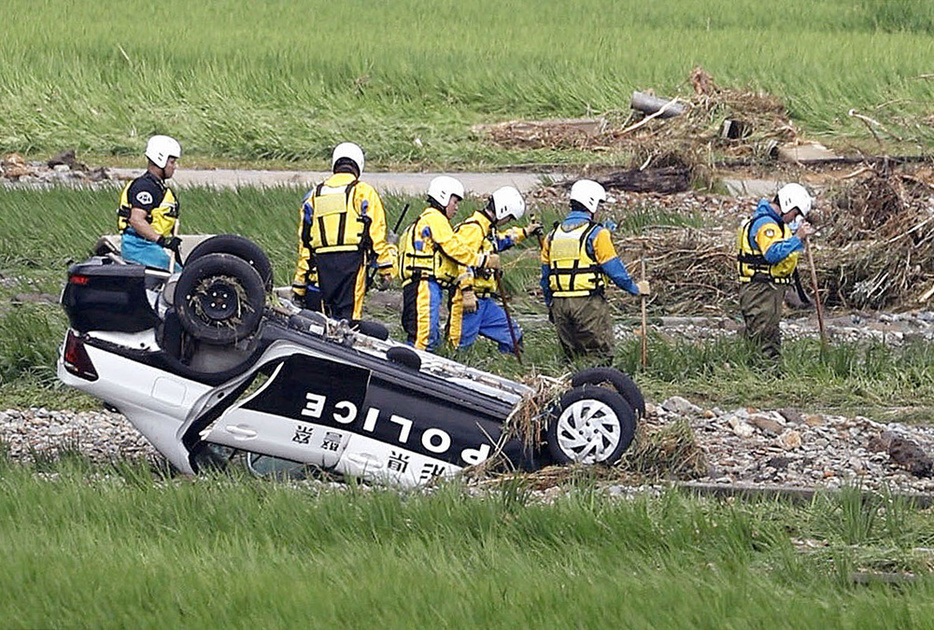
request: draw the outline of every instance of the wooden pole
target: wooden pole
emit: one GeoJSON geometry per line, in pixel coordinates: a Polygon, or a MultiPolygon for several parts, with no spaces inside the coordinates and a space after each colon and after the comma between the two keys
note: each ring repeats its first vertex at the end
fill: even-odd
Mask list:
{"type": "MultiPolygon", "coordinates": [[[[647,368],[647,296],[641,294],[640,298],[641,302],[641,364],[643,368],[647,368]]],[[[644,257],[640,259],[641,273],[641,280],[646,281],[646,270],[644,257]]]]}
{"type": "MultiPolygon", "coordinates": [[[[168,270],[171,275],[175,270],[176,262],[180,256],[180,253],[176,251],[172,251],[170,257],[169,269],[168,270]]],[[[180,218],[177,217],[173,226],[172,233],[173,237],[177,237],[180,229],[180,218]]]]}
{"type": "Polygon", "coordinates": [[[822,307],[821,300],[819,294],[818,284],[816,270],[810,245],[806,244],[805,248],[807,255],[810,271],[812,286],[818,319],[821,342],[822,346],[826,346],[827,342],[822,307]]]}
{"type": "Polygon", "coordinates": [[[512,343],[513,351],[520,365],[523,363],[520,348],[519,348],[515,331],[513,327],[513,321],[508,307],[507,300],[504,290],[502,280],[502,274],[500,270],[494,270],[494,276],[500,296],[510,334],[510,338],[512,343]]]}

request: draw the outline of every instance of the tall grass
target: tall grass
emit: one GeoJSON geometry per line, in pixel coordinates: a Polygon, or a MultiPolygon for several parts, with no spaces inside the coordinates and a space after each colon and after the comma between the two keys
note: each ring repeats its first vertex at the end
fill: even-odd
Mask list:
{"type": "MultiPolygon", "coordinates": [[[[643,369],[639,341],[631,337],[619,343],[612,363],[637,377],[639,383],[654,400],[675,394],[688,395],[711,404],[748,404],[867,410],[896,406],[921,410],[934,408],[934,345],[916,342],[897,349],[878,344],[842,343],[822,350],[816,340],[787,341],[779,369],[761,364],[760,357],[736,337],[693,342],[652,336],[649,341],[649,363],[643,369]]],[[[60,293],[69,261],[83,260],[101,233],[113,232],[117,189],[77,189],[19,190],[0,188],[0,272],[12,281],[0,288],[1,305],[13,294],[40,290],[53,295],[60,293]],[[69,218],[66,225],[48,219],[60,216],[69,218]]],[[[258,242],[271,257],[277,285],[289,284],[294,267],[298,208],[304,189],[287,188],[218,190],[191,187],[180,192],[184,233],[239,233],[258,242]]],[[[469,352],[446,351],[463,362],[508,376],[520,377],[532,370],[555,376],[586,365],[569,365],[563,358],[537,291],[540,268],[534,239],[507,255],[507,288],[514,297],[510,305],[524,332],[524,365],[498,353],[492,345],[481,339],[469,352]]],[[[15,308],[0,308],[0,377],[5,385],[2,396],[11,401],[35,400],[27,385],[53,383],[53,362],[66,325],[64,314],[53,304],[24,304],[15,308]]],[[[616,218],[623,233],[637,233],[646,225],[702,225],[700,217],[668,214],[646,205],[616,218]]],[[[384,199],[392,225],[407,202],[411,204],[406,221],[413,221],[422,204],[419,199],[388,196],[384,199]]],[[[374,311],[368,299],[367,316],[386,321],[397,339],[401,336],[397,310],[374,311]]],[[[536,208],[546,226],[562,215],[564,208],[536,208]]],[[[458,218],[467,218],[484,200],[467,199],[458,218]]],[[[623,325],[635,327],[635,311],[628,306],[618,318],[623,325]]],[[[62,396],[60,390],[46,393],[53,402],[62,396]]]]}
{"type": "Polygon", "coordinates": [[[896,567],[927,573],[923,560],[909,552],[931,536],[930,520],[908,508],[899,512],[899,536],[890,537],[877,517],[853,540],[846,529],[826,525],[852,501],[829,499],[804,508],[779,503],[721,504],[670,493],[615,501],[582,478],[570,493],[544,505],[519,486],[472,497],[458,484],[449,484],[428,495],[349,487],[342,491],[301,488],[241,478],[207,477],[193,482],[154,477],[144,469],[124,465],[104,472],[72,458],[45,470],[45,480],[26,468],[0,463],[0,610],[6,627],[164,627],[184,624],[235,627],[529,627],[603,627],[621,624],[636,628],[781,626],[786,627],[907,625],[927,608],[932,584],[927,578],[898,590],[849,588],[850,567],[896,567]],[[825,546],[816,554],[795,552],[794,538],[813,539],[825,546]]]}
{"type": "Polygon", "coordinates": [[[146,135],[169,132],[181,139],[188,155],[207,161],[217,158],[321,163],[337,141],[349,138],[363,143],[373,164],[460,165],[619,160],[620,156],[544,150],[497,150],[469,131],[473,123],[523,117],[577,116],[627,110],[632,90],[652,88],[664,94],[691,91],[685,80],[693,66],[703,65],[721,85],[762,89],[782,97],[798,122],[816,134],[830,131],[865,139],[866,130],[843,115],[849,108],[867,110],[909,140],[931,141],[930,128],[901,122],[903,117],[923,118],[934,93],[931,81],[915,80],[930,70],[932,8],[924,1],[791,0],[780,3],[721,0],[640,3],[633,0],[587,0],[579,3],[401,0],[386,4],[351,1],[246,4],[220,0],[194,5],[177,0],[96,5],[55,0],[44,3],[7,0],[0,63],[0,150],[43,154],[71,147],[98,156],[138,155],[146,135]]]}

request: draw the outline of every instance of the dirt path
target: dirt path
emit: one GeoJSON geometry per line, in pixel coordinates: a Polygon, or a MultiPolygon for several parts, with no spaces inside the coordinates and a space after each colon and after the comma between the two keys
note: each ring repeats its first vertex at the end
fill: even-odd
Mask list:
{"type": "MultiPolygon", "coordinates": [[[[329,172],[299,171],[236,170],[231,169],[193,170],[178,169],[171,182],[179,186],[209,186],[223,188],[245,186],[266,187],[285,186],[308,187],[329,177],[329,172]]],[[[499,187],[511,185],[526,193],[540,186],[544,178],[561,179],[565,177],[562,173],[541,174],[517,172],[501,172],[497,173],[453,173],[463,183],[468,190],[479,195],[490,194],[499,187]]],[[[378,172],[366,172],[363,179],[382,192],[415,195],[424,193],[431,179],[442,173],[378,172]]],[[[107,169],[113,178],[122,180],[134,178],[140,174],[140,169],[115,169],[107,169]]]]}

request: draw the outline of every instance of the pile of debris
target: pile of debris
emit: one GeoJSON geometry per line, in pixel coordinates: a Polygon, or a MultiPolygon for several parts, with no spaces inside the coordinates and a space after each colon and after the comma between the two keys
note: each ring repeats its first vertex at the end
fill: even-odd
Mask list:
{"type": "Polygon", "coordinates": [[[778,145],[795,141],[799,135],[782,103],[775,97],[761,92],[718,87],[704,68],[696,67],[688,80],[692,92],[672,99],[657,99],[664,111],[652,112],[654,99],[651,92],[635,92],[628,110],[608,112],[600,117],[583,119],[517,120],[473,127],[474,132],[488,137],[499,146],[512,149],[575,149],[595,152],[610,150],[630,153],[634,165],[643,170],[670,162],[673,156],[691,169],[706,164],[714,150],[720,155],[740,159],[768,158],[778,145]]]}
{"type": "Polygon", "coordinates": [[[78,161],[74,150],[68,150],[44,162],[38,161],[27,161],[20,155],[16,153],[10,153],[0,158],[0,180],[25,184],[47,184],[76,181],[89,183],[93,183],[110,180],[110,175],[104,167],[93,169],[78,161]]]}
{"type": "MultiPolygon", "coordinates": [[[[737,292],[735,276],[735,229],[755,205],[756,199],[687,192],[667,195],[652,193],[645,194],[611,190],[598,218],[608,224],[627,225],[634,216],[650,217],[658,214],[662,225],[640,225],[641,234],[632,235],[630,230],[614,232],[613,239],[617,252],[633,277],[640,277],[640,262],[644,260],[647,276],[654,287],[649,309],[670,315],[683,314],[720,314],[737,312],[737,292]],[[686,227],[671,225],[671,219],[684,221],[686,227]]],[[[563,183],[533,192],[529,198],[531,205],[567,206],[567,193],[563,183]]]]}
{"type": "Polygon", "coordinates": [[[813,240],[814,255],[825,303],[850,308],[878,309],[896,307],[917,307],[929,301],[934,294],[934,187],[918,176],[883,168],[867,166],[859,170],[855,176],[827,194],[832,200],[832,209],[821,213],[820,232],[813,240]]]}
{"type": "MultiPolygon", "coordinates": [[[[897,169],[866,165],[829,186],[818,195],[817,208],[809,217],[819,232],[810,239],[822,303],[828,308],[876,310],[881,309],[910,310],[930,308],[934,294],[934,174],[926,165],[901,165],[897,169]]],[[[617,250],[633,276],[639,273],[641,259],[645,261],[648,277],[654,288],[649,308],[668,314],[737,313],[737,289],[735,277],[735,231],[759,201],[754,197],[729,197],[693,192],[673,194],[639,193],[610,189],[599,219],[624,225],[634,217],[658,215],[665,224],[636,226],[638,234],[615,232],[613,239],[617,250]]],[[[565,182],[536,192],[530,198],[531,203],[567,207],[567,194],[565,182]]],[[[799,265],[806,290],[811,293],[807,257],[801,257],[799,265]]]]}

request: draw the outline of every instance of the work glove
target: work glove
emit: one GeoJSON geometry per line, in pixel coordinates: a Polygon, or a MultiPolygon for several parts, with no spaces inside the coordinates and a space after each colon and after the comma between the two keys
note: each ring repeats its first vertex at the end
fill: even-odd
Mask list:
{"type": "Polygon", "coordinates": [[[392,275],[389,273],[378,273],[375,280],[375,286],[378,291],[385,291],[389,289],[391,285],[392,279],[392,275]]]}
{"type": "Polygon", "coordinates": [[[462,305],[464,313],[473,313],[477,311],[478,307],[478,301],[475,292],[471,289],[462,290],[462,305]]]}
{"type": "Polygon", "coordinates": [[[178,236],[161,236],[157,239],[156,244],[163,248],[168,249],[174,252],[178,253],[180,249],[182,241],[178,236]]]}
{"type": "Polygon", "coordinates": [[[643,295],[648,296],[651,292],[650,284],[648,280],[642,280],[636,283],[639,290],[639,295],[643,295]]]}
{"type": "Polygon", "coordinates": [[[497,270],[501,269],[500,255],[496,253],[491,253],[487,254],[481,254],[477,267],[482,269],[493,270],[497,270]]]}
{"type": "Polygon", "coordinates": [[[543,228],[542,224],[536,221],[533,221],[523,228],[523,233],[526,238],[532,235],[536,235],[539,236],[543,235],[543,228]]]}

